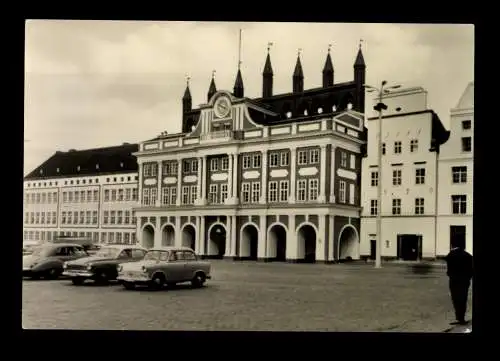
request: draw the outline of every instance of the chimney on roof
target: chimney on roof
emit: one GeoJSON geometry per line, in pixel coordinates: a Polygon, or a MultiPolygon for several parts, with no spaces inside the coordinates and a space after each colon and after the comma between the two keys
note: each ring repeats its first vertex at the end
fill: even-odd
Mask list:
{"type": "Polygon", "coordinates": [[[77,150],[75,149],[69,149],[69,152],[74,152],[77,150]]]}

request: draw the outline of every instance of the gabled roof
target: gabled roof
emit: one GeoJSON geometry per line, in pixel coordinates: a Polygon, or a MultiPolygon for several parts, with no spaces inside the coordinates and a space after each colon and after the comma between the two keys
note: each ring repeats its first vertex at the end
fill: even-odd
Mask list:
{"type": "Polygon", "coordinates": [[[465,109],[474,108],[474,82],[470,82],[467,86],[464,92],[460,98],[458,103],[456,107],[456,109],[465,109]]]}
{"type": "Polygon", "coordinates": [[[43,179],[60,177],[87,176],[114,173],[119,173],[136,172],[138,168],[136,157],[131,154],[138,151],[138,144],[132,144],[124,143],[123,145],[110,147],[81,150],[71,150],[67,152],[57,152],[27,175],[24,179],[26,180],[43,179]]]}

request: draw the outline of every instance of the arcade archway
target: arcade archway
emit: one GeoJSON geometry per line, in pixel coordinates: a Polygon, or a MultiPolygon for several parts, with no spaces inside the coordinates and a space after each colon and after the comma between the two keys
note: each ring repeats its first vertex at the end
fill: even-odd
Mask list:
{"type": "Polygon", "coordinates": [[[306,263],[314,263],[316,259],[316,241],[317,237],[315,228],[309,224],[305,224],[299,227],[297,232],[298,250],[298,258],[306,263]]]}
{"type": "Polygon", "coordinates": [[[346,225],[341,231],[339,237],[339,260],[341,261],[359,259],[359,239],[358,234],[355,228],[350,225],[346,225]]]}
{"type": "Polygon", "coordinates": [[[286,261],[286,248],[287,232],[284,226],[280,224],[275,224],[271,226],[268,232],[268,257],[273,260],[282,262],[286,261]]]}
{"type": "Polygon", "coordinates": [[[193,225],[189,224],[186,224],[182,230],[182,244],[184,247],[188,247],[195,251],[196,251],[195,247],[196,235],[196,231],[193,225]]]}
{"type": "Polygon", "coordinates": [[[151,225],[147,225],[143,228],[142,235],[142,243],[143,247],[147,249],[155,247],[154,246],[154,229],[151,225]]]}
{"type": "Polygon", "coordinates": [[[175,244],[175,230],[173,226],[171,225],[167,225],[163,228],[162,233],[162,246],[174,246],[175,244]]]}
{"type": "Polygon", "coordinates": [[[220,223],[217,223],[210,227],[209,234],[209,242],[208,253],[210,256],[214,256],[218,258],[222,258],[225,254],[226,242],[227,233],[224,225],[220,223]]]}
{"type": "Polygon", "coordinates": [[[240,254],[241,259],[253,260],[257,260],[258,252],[258,244],[259,234],[258,230],[256,226],[252,224],[248,224],[243,227],[241,231],[240,254]]]}

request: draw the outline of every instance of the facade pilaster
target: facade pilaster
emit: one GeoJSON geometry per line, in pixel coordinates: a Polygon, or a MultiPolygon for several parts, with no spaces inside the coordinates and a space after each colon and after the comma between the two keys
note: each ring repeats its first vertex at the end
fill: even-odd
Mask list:
{"type": "Polygon", "coordinates": [[[176,206],[180,206],[181,205],[182,195],[181,190],[182,192],[182,181],[183,163],[182,158],[179,158],[178,160],[177,179],[177,193],[176,206]]]}
{"type": "Polygon", "coordinates": [[[237,217],[235,216],[231,216],[232,220],[231,225],[231,236],[230,240],[231,246],[231,251],[230,255],[234,257],[238,255],[239,253],[237,249],[236,248],[236,242],[238,235],[239,229],[237,229],[237,221],[236,223],[237,217]]]}
{"type": "Polygon", "coordinates": [[[266,218],[268,218],[264,215],[260,215],[259,230],[259,234],[257,251],[257,255],[258,259],[262,259],[266,258],[267,254],[267,241],[266,222],[266,218]]]}
{"type": "MultiPolygon", "coordinates": [[[[155,225],[154,240],[154,244],[155,248],[161,247],[162,243],[162,234],[160,221],[160,217],[156,215],[155,220],[155,225]]],[[[144,240],[142,240],[143,245],[144,247],[144,240]]]]}
{"type": "Polygon", "coordinates": [[[334,218],[333,214],[328,216],[329,228],[329,235],[328,240],[324,240],[328,242],[329,242],[328,251],[328,256],[327,261],[334,261],[334,245],[335,247],[334,238],[334,218]]]}
{"type": "Polygon", "coordinates": [[[233,159],[234,163],[233,168],[233,185],[234,203],[236,206],[239,202],[238,185],[239,165],[239,154],[235,152],[233,159]]]}
{"type": "Polygon", "coordinates": [[[335,152],[336,148],[332,143],[331,148],[330,171],[330,192],[329,199],[330,203],[335,203],[335,171],[336,167],[335,160],[335,152]]]}
{"type": "Polygon", "coordinates": [[[161,203],[161,198],[162,178],[162,163],[160,160],[157,164],[157,197],[155,202],[155,206],[158,207],[160,207],[161,203]]]}
{"type": "Polygon", "coordinates": [[[288,228],[287,237],[286,256],[287,260],[297,260],[298,250],[297,236],[295,228],[296,228],[295,223],[295,216],[296,215],[292,214],[288,216],[288,228]]]}
{"type": "Polygon", "coordinates": [[[319,215],[318,220],[318,234],[316,246],[316,261],[320,261],[321,262],[326,260],[326,256],[325,252],[326,250],[325,243],[327,242],[326,235],[326,229],[325,225],[326,217],[325,215],[319,215]]]}
{"type": "Polygon", "coordinates": [[[290,181],[290,187],[289,202],[290,204],[294,204],[296,199],[296,162],[297,164],[296,157],[296,148],[297,147],[294,146],[290,147],[290,159],[291,165],[290,170],[291,168],[290,181]]]}
{"type": "Polygon", "coordinates": [[[205,229],[205,217],[203,216],[198,217],[200,218],[199,237],[199,254],[202,255],[206,255],[206,248],[205,229]]]}
{"type": "Polygon", "coordinates": [[[318,203],[325,203],[326,201],[326,191],[325,193],[326,187],[326,145],[321,145],[320,148],[320,183],[319,188],[318,203]]]}
{"type": "Polygon", "coordinates": [[[227,231],[226,232],[225,252],[225,256],[227,257],[231,256],[232,240],[234,236],[232,229],[233,217],[231,216],[227,216],[226,219],[227,219],[226,226],[227,231]]]}
{"type": "Polygon", "coordinates": [[[261,190],[260,204],[266,204],[268,199],[267,194],[267,186],[268,182],[267,178],[268,178],[267,174],[268,166],[268,153],[265,149],[262,153],[262,158],[261,156],[262,161],[261,163],[262,169],[261,174],[262,172],[262,178],[261,176],[262,181],[261,190]]]}
{"type": "Polygon", "coordinates": [[[180,223],[180,218],[179,216],[175,216],[175,239],[174,243],[176,247],[181,247],[183,246],[182,241],[182,237],[180,233],[180,228],[181,230],[180,223]]]}

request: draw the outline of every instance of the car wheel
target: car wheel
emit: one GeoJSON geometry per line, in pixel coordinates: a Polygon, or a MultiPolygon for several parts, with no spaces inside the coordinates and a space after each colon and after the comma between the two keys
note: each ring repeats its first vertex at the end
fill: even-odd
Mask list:
{"type": "Polygon", "coordinates": [[[150,287],[154,289],[160,289],[164,286],[165,282],[165,277],[161,274],[156,274],[158,275],[154,275],[150,283],[150,287]]]}
{"type": "Polygon", "coordinates": [[[83,284],[85,280],[83,278],[79,278],[80,277],[76,278],[72,278],[72,280],[71,280],[73,285],[81,285],[83,284]]]}
{"type": "Polygon", "coordinates": [[[201,272],[197,272],[191,282],[193,287],[196,288],[202,287],[206,280],[205,274],[201,272]]]}
{"type": "Polygon", "coordinates": [[[49,269],[46,273],[46,278],[49,279],[54,280],[60,277],[61,272],[60,270],[56,268],[51,268],[53,269],[49,269]]]}
{"type": "Polygon", "coordinates": [[[107,284],[109,280],[109,277],[106,271],[99,271],[96,278],[96,282],[99,284],[107,284]]]}
{"type": "Polygon", "coordinates": [[[135,284],[130,282],[124,282],[122,283],[124,287],[124,288],[128,290],[132,290],[135,289],[135,284]]]}

